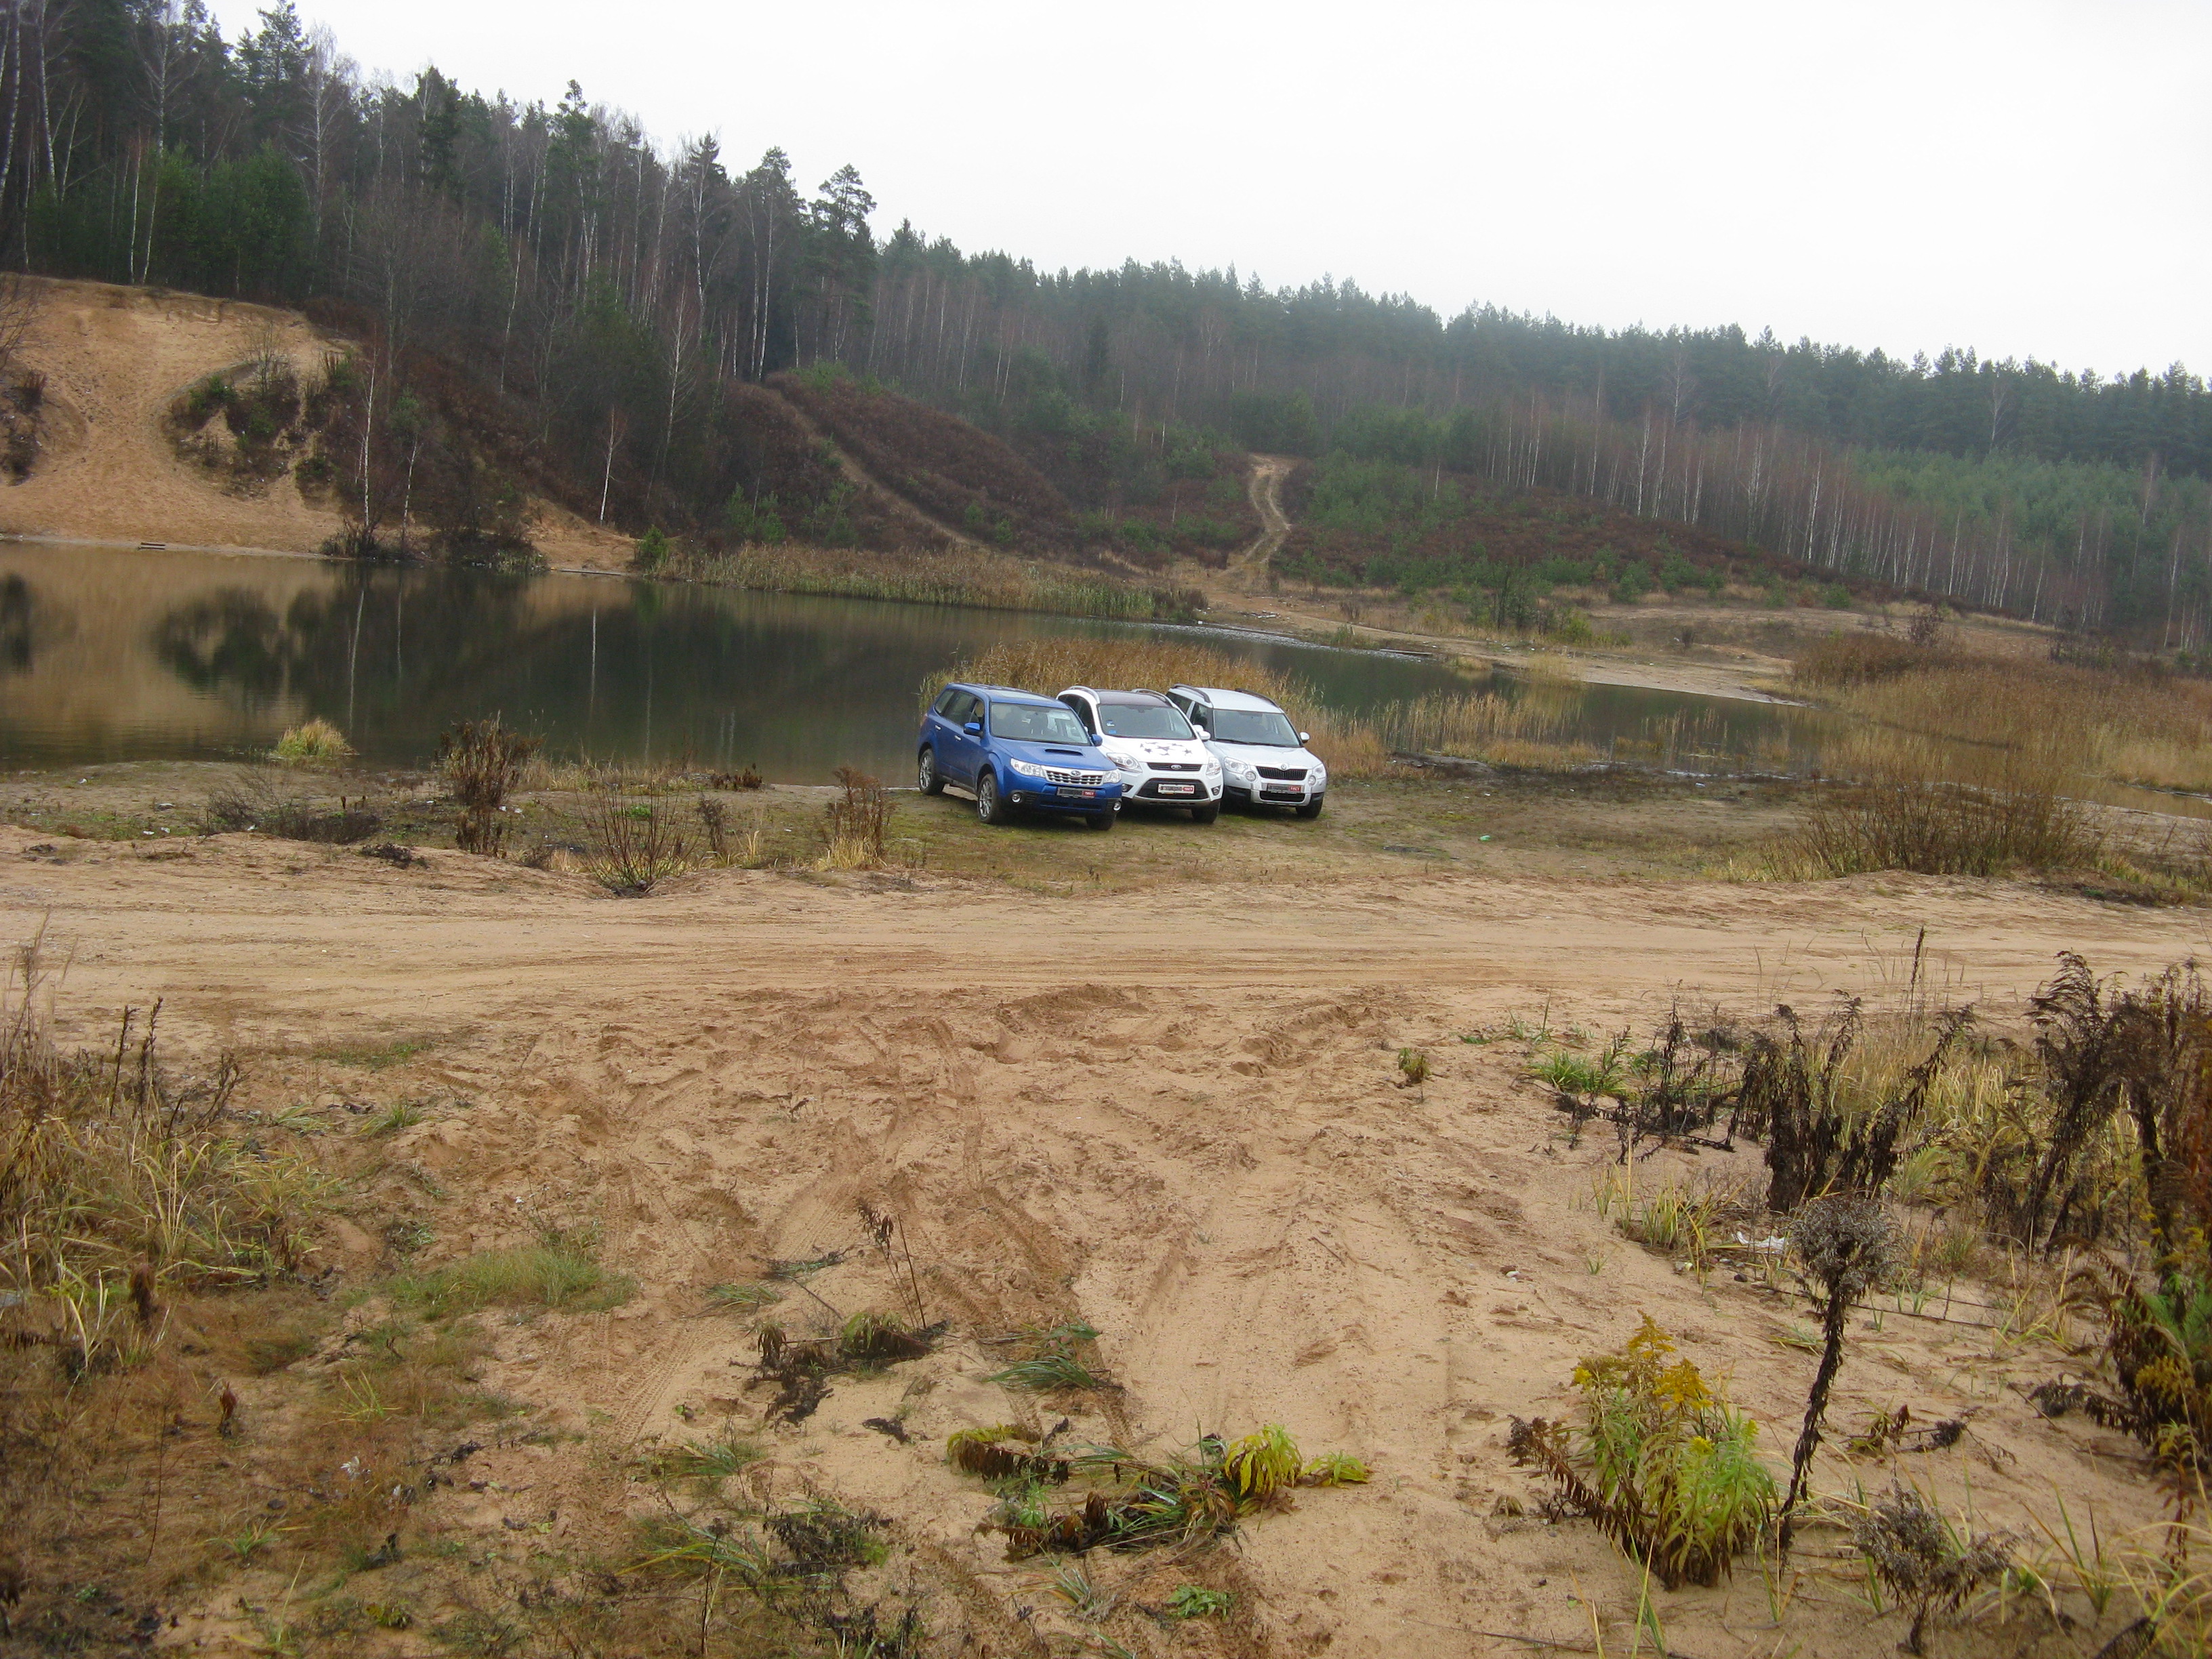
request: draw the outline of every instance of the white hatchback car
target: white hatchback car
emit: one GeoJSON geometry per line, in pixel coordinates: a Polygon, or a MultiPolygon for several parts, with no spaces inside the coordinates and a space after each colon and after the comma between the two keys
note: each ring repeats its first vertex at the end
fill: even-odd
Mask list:
{"type": "Polygon", "coordinates": [[[1160,693],[1145,690],[1097,690],[1085,685],[1064,690],[1058,699],[1076,713],[1098,746],[1118,768],[1123,803],[1188,809],[1194,823],[1211,823],[1218,817],[1223,786],[1223,769],[1182,710],[1160,693]]]}
{"type": "Polygon", "coordinates": [[[1297,730],[1279,705],[1265,697],[1238,690],[1176,685],[1168,694],[1169,701],[1188,715],[1224,768],[1224,799],[1261,806],[1289,806],[1302,818],[1316,818],[1322,811],[1328,780],[1325,765],[1304,746],[1310,734],[1297,730]]]}

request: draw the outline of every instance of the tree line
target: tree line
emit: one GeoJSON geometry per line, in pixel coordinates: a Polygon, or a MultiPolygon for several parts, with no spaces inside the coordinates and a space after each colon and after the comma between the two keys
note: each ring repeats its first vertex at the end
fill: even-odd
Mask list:
{"type": "Polygon", "coordinates": [[[878,238],[874,200],[851,166],[806,191],[781,149],[736,165],[711,135],[663,145],[633,116],[592,102],[575,83],[551,106],[461,88],[433,67],[404,82],[365,75],[283,0],[228,41],[198,0],[0,0],[0,256],[21,269],[321,307],[371,342],[365,426],[384,430],[378,400],[405,397],[419,353],[457,362],[580,500],[629,526],[717,520],[744,495],[748,438],[738,389],[782,369],[836,362],[1000,430],[1036,420],[1040,385],[1141,450],[1208,427],[1256,448],[1306,453],[1373,447],[1395,419],[1426,465],[1463,464],[1495,479],[1565,488],[1930,592],[2116,625],[2199,629],[2212,557],[2203,480],[2212,477],[2212,395],[2180,367],[2112,378],[1955,350],[1911,360],[1735,329],[1604,331],[1479,306],[1454,317],[1344,281],[1271,289],[1254,276],[1160,264],[1050,273],[1004,252],[969,253],[904,224],[878,238]]]}

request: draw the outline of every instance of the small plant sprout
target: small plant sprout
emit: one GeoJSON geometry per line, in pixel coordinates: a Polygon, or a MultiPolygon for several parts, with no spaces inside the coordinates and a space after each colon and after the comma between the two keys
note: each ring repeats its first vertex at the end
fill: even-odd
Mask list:
{"type": "Polygon", "coordinates": [[[1297,1448],[1280,1425],[1270,1425],[1231,1443],[1223,1455],[1223,1475],[1240,1501],[1261,1502],[1297,1481],[1302,1467],[1297,1448]]]}
{"type": "Polygon", "coordinates": [[[1181,1620],[1213,1618],[1225,1615],[1234,1603],[1231,1593],[1189,1583],[1178,1587],[1168,1598],[1167,1609],[1170,1616],[1181,1620]]]}
{"type": "Polygon", "coordinates": [[[1401,1075],[1399,1087],[1417,1087],[1427,1081],[1431,1073],[1431,1061],[1425,1051],[1407,1046],[1399,1049],[1396,1064],[1401,1075]]]}
{"type": "Polygon", "coordinates": [[[2003,1534],[1965,1537],[1917,1492],[1905,1487],[1875,1501],[1854,1529],[1854,1543],[1875,1574],[1913,1614],[1904,1647],[1911,1654],[1920,1655],[1926,1625],[1932,1613],[1955,1613],[1978,1587],[2002,1574],[2010,1563],[2009,1537],[2003,1534]]]}
{"type": "Polygon", "coordinates": [[[1877,1199],[1863,1194],[1839,1194],[1814,1200],[1794,1218],[1792,1245],[1802,1264],[1801,1278],[1821,1320],[1821,1357],[1808,1395],[1803,1425],[1793,1456],[1791,1486],[1784,1507],[1778,1538],[1778,1550],[1786,1561],[1796,1507],[1803,1496],[1812,1460],[1820,1443],[1827,1399],[1841,1364],[1846,1323],[1852,1307],[1894,1269],[1897,1254],[1895,1229],[1877,1199]]]}

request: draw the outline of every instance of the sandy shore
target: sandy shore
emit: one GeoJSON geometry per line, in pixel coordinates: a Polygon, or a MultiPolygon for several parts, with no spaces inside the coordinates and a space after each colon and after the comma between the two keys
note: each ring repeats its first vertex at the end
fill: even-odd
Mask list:
{"type": "MultiPolygon", "coordinates": [[[[511,1241],[544,1221],[599,1229],[608,1261],[640,1281],[630,1307],[495,1329],[483,1379],[574,1437],[479,1456],[489,1494],[440,1496],[438,1522],[489,1551],[545,1549],[515,1517],[564,1516],[559,1548],[617,1547],[626,1522],[597,1471],[659,1438],[731,1425],[770,1449],[776,1478],[890,1516],[896,1553],[928,1588],[932,1639],[1010,1655],[1090,1632],[976,1526],[990,1496],[942,1461],[948,1432],[1048,1412],[1090,1435],[1161,1449],[1280,1421],[1307,1447],[1360,1455],[1376,1479],[1253,1521],[1210,1571],[1242,1596],[1240,1616],[1176,1651],[1382,1656],[1590,1650],[1592,1621],[1626,1652],[1637,1579],[1593,1529],[1534,1518],[1543,1486],[1506,1458],[1508,1417],[1566,1409],[1575,1361],[1620,1343],[1648,1312],[1759,1418],[1767,1455],[1784,1455],[1814,1361],[1790,1343],[1804,1306],[1720,1272],[1705,1284],[1626,1241],[1591,1209],[1611,1143],[1573,1145],[1513,1042],[1464,1043],[1514,1018],[1640,1033],[1674,1000],[1741,1010],[1898,985],[1921,927],[1934,979],[2002,1020],[2070,946],[2106,970],[2151,969],[2208,945],[2201,916],[2094,904],[2021,886],[1891,877],[1797,887],[1395,875],[1345,878],[1294,896],[1221,881],[1103,903],[945,878],[702,872],[628,902],[570,878],[432,851],[416,869],[260,838],[92,845],[0,828],[0,927],[69,959],[57,1006],[88,1040],[125,1003],[166,998],[163,1027],[188,1048],[242,1048],[282,1099],[465,1098],[397,1134],[331,1249],[354,1283],[378,1272],[377,1230],[421,1220],[441,1258],[511,1241]],[[838,1386],[804,1425],[765,1424],[739,1324],[703,1313],[705,1288],[784,1260],[854,1252],[809,1285],[842,1312],[891,1302],[894,1281],[860,1245],[859,1200],[898,1214],[951,1339],[937,1354],[838,1386]],[[1004,1358],[987,1338],[1074,1317],[1090,1322],[1121,1394],[1038,1402],[982,1381],[1004,1358]],[[410,1059],[369,1074],[315,1056],[405,1042],[410,1059]],[[1432,1057],[1425,1085],[1398,1087],[1402,1047],[1432,1057]],[[896,1413],[913,1435],[901,1446],[862,1422],[896,1413]]],[[[1969,1424],[1957,1448],[1911,1461],[1911,1480],[2028,1535],[2057,1486],[2112,1533],[2153,1519],[2159,1502],[2127,1442],[2075,1420],[2045,1422],[2017,1393],[2067,1363],[2057,1348],[1993,1335],[1986,1291],[1962,1283],[1949,1312],[1896,1313],[1856,1337],[1831,1420],[1855,1426],[1878,1409],[1969,1424]]],[[[1834,1532],[1814,1528],[1781,1627],[1753,1565],[1732,1585],[1663,1597],[1668,1638],[1693,1655],[1888,1655],[1902,1626],[1865,1614],[1834,1532]]],[[[1098,1555],[1093,1580],[1156,1597],[1194,1568],[1098,1555]]],[[[1636,1179],[1757,1172],[1749,1152],[1643,1161],[1636,1179]]],[[[1832,1450],[1820,1468],[1824,1490],[1891,1477],[1832,1450]]],[[[236,1623],[212,1597],[197,1629],[216,1644],[236,1623]]]]}

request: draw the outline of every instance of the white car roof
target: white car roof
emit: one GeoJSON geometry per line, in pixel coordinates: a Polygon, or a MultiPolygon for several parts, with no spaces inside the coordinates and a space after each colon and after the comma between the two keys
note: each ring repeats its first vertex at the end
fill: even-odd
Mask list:
{"type": "Polygon", "coordinates": [[[1188,686],[1181,686],[1176,689],[1197,693],[1212,708],[1235,710],[1284,712],[1279,705],[1271,700],[1251,693],[1224,689],[1188,686]]]}

